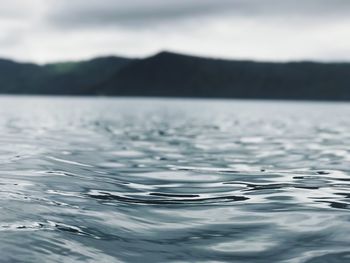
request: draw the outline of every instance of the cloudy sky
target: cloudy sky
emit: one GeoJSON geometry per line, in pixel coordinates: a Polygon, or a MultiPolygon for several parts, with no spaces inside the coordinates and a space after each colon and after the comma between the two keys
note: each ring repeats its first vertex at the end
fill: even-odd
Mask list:
{"type": "Polygon", "coordinates": [[[136,57],[148,56],[162,50],[166,50],[212,57],[277,61],[298,60],[350,61],[350,0],[175,0],[12,0],[1,3],[0,16],[0,56],[23,61],[45,62],[84,59],[102,55],[116,55],[136,57]]]}

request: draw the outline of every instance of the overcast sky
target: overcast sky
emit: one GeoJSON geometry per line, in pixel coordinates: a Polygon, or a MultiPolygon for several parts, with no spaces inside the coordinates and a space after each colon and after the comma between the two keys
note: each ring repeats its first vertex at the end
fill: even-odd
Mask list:
{"type": "Polygon", "coordinates": [[[20,0],[12,0],[1,3],[0,16],[0,56],[23,61],[45,62],[84,59],[104,55],[115,55],[137,57],[147,56],[162,50],[168,50],[204,56],[239,59],[267,60],[271,61],[300,60],[350,61],[350,0],[195,0],[20,0]]]}

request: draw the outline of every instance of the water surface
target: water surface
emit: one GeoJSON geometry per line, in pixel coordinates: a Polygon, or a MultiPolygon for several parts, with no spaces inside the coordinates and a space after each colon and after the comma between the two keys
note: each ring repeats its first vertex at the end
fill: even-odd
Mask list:
{"type": "Polygon", "coordinates": [[[350,262],[350,150],[350,104],[289,102],[228,101],[136,99],[18,97],[0,97],[0,240],[1,262],[279,262],[350,262]]]}

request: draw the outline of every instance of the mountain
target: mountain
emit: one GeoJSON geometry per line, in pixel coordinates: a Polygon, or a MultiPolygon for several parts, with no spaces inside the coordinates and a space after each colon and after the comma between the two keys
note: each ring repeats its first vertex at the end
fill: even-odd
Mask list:
{"type": "Polygon", "coordinates": [[[18,63],[7,60],[0,60],[0,93],[24,94],[79,95],[134,96],[194,97],[223,98],[287,99],[306,100],[350,100],[350,63],[330,63],[300,62],[280,63],[226,60],[204,58],[167,52],[162,52],[153,56],[142,59],[133,59],[117,57],[104,57],[86,61],[48,64],[43,66],[27,63],[18,63]]]}
{"type": "Polygon", "coordinates": [[[38,65],[27,63],[18,63],[8,60],[0,59],[0,93],[26,93],[26,91],[32,92],[33,90],[32,83],[38,82],[42,75],[42,68],[38,65]]]}
{"type": "Polygon", "coordinates": [[[43,66],[27,63],[19,63],[8,60],[0,59],[0,93],[11,94],[26,94],[81,95],[92,95],[97,92],[89,88],[103,82],[111,77],[123,67],[131,61],[136,61],[131,59],[116,57],[104,57],[86,61],[47,64],[43,66]]]}
{"type": "Polygon", "coordinates": [[[148,96],[211,97],[232,98],[295,99],[346,100],[350,99],[350,63],[333,63],[329,64],[306,62],[284,63],[268,63],[245,61],[236,61],[209,59],[163,52],[154,56],[130,64],[120,70],[111,79],[95,88],[100,93],[109,95],[148,96]]]}
{"type": "Polygon", "coordinates": [[[43,66],[43,78],[45,75],[45,81],[41,85],[41,92],[50,94],[87,95],[92,95],[97,92],[93,88],[99,85],[108,79],[109,79],[117,72],[133,60],[131,59],[116,57],[102,57],[87,61],[79,62],[73,62],[50,64],[43,66]]]}

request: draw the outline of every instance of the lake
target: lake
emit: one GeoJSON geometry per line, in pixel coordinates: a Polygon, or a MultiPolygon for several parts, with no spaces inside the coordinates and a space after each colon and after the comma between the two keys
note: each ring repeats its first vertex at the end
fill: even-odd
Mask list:
{"type": "Polygon", "coordinates": [[[23,97],[1,96],[0,101],[0,240],[1,262],[260,262],[350,262],[350,257],[350,104],[338,103],[270,101],[159,99],[43,97],[23,97]]]}

